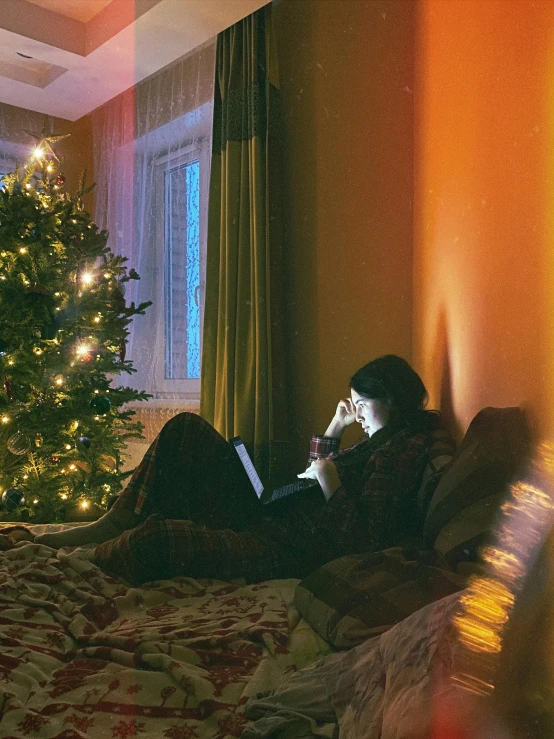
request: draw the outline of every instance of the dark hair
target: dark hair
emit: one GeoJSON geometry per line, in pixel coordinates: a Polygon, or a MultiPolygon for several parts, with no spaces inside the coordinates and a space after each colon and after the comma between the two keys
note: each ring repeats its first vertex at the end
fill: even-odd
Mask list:
{"type": "Polygon", "coordinates": [[[391,403],[391,418],[389,422],[400,423],[411,426],[428,425],[436,425],[439,415],[437,411],[424,411],[428,396],[427,391],[423,382],[407,361],[397,355],[385,355],[370,362],[357,371],[350,380],[350,388],[356,391],[359,395],[372,399],[381,399],[391,403]]]}

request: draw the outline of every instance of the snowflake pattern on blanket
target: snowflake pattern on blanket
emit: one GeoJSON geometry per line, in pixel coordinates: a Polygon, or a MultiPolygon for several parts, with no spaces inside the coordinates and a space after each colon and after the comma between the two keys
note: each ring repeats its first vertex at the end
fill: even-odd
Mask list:
{"type": "Polygon", "coordinates": [[[249,695],[272,687],[281,657],[283,670],[287,669],[288,618],[280,595],[267,584],[249,586],[184,578],[148,584],[139,588],[128,587],[88,562],[82,550],[57,552],[36,544],[24,544],[0,554],[0,736],[4,739],[79,739],[105,737],[109,739],[222,739],[239,736],[245,724],[242,708],[249,695]]]}

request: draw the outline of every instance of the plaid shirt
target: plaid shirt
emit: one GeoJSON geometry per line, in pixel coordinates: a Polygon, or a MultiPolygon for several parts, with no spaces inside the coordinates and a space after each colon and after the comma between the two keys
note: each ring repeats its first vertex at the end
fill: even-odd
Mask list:
{"type": "Polygon", "coordinates": [[[404,429],[398,430],[383,428],[370,438],[366,437],[345,449],[338,449],[340,440],[323,437],[313,437],[310,449],[310,459],[325,457],[334,461],[342,484],[327,502],[316,510],[300,508],[294,515],[281,518],[266,517],[258,534],[281,551],[287,551],[289,557],[294,551],[297,560],[303,563],[306,572],[330,560],[346,554],[364,551],[378,550],[393,546],[417,532],[416,494],[431,440],[429,432],[415,432],[404,429]]]}

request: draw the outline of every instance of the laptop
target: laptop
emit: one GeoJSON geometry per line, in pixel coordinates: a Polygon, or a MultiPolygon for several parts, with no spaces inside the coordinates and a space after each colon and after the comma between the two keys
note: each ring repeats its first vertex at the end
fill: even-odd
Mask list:
{"type": "MultiPolygon", "coordinates": [[[[228,441],[235,449],[246,473],[258,498],[261,498],[264,491],[264,486],[256,470],[249,454],[241,437],[237,436],[228,441]]],[[[297,480],[284,486],[274,489],[268,502],[270,502],[287,497],[302,490],[317,490],[322,492],[318,482],[314,480],[303,478],[297,480]]]]}

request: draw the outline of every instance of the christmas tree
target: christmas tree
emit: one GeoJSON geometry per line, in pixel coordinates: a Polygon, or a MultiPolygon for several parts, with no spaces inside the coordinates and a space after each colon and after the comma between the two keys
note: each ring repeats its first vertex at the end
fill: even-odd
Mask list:
{"type": "Polygon", "coordinates": [[[105,507],[109,499],[122,488],[125,441],[132,437],[142,438],[142,424],[133,421],[134,410],[124,409],[127,402],[148,399],[147,393],[112,384],[114,376],[135,371],[125,354],[128,327],[134,315],[143,313],[151,303],[125,304],[125,283],[140,278],[134,269],[127,270],[125,257],[114,255],[107,245],[107,232],[99,230],[83,207],[83,197],[91,188],[85,189],[84,175],[77,193],[73,196],[64,191],[65,176],[58,169],[59,161],[52,147],[62,136],[42,136],[29,162],[2,178],[0,196],[0,483],[1,493],[0,520],[28,520],[35,523],[65,520],[70,510],[105,507]]]}

